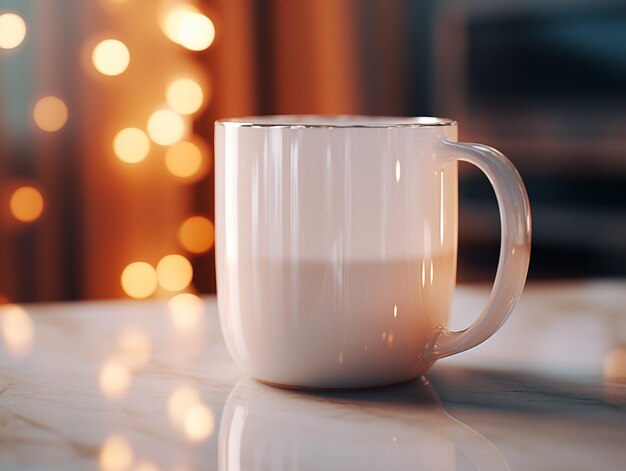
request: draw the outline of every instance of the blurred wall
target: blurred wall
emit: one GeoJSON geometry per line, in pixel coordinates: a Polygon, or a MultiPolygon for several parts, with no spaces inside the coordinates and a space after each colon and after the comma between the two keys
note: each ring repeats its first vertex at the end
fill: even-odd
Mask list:
{"type": "MultiPolygon", "coordinates": [[[[460,120],[460,139],[494,145],[510,157],[526,181],[533,209],[534,231],[531,279],[626,275],[626,140],[621,129],[626,117],[626,5],[617,0],[559,0],[518,2],[441,0],[207,0],[199,2],[127,0],[21,2],[0,0],[0,12],[17,11],[29,26],[25,41],[15,49],[0,49],[0,261],[0,295],[19,301],[127,296],[119,280],[126,266],[140,260],[155,268],[166,254],[179,254],[193,265],[193,281],[184,291],[214,292],[215,282],[211,226],[202,226],[197,237],[206,239],[203,251],[190,252],[180,240],[181,225],[194,215],[213,221],[212,154],[213,121],[219,117],[290,113],[342,113],[449,116],[460,120]],[[116,132],[129,126],[144,130],[152,112],[164,105],[167,86],[181,74],[191,76],[203,86],[204,107],[185,118],[185,139],[203,143],[203,171],[188,179],[174,177],[164,163],[170,146],[151,142],[148,156],[137,164],[122,163],[111,148],[116,132]],[[170,39],[163,24],[170,8],[191,5],[215,24],[215,39],[209,47],[195,52],[170,39]],[[95,43],[108,36],[120,39],[130,48],[129,69],[114,78],[97,73],[89,59],[95,43]],[[70,111],[67,123],[59,132],[44,132],[33,124],[32,109],[39,96],[61,95],[70,111]],[[15,188],[31,184],[40,189],[46,202],[43,214],[31,223],[19,222],[8,208],[15,188]]],[[[495,198],[485,177],[465,165],[461,169],[459,278],[463,281],[489,281],[493,276],[498,257],[499,223],[495,198]]],[[[175,292],[157,285],[149,295],[170,295],[175,292]]],[[[186,275],[173,269],[173,278],[186,275]]]]}

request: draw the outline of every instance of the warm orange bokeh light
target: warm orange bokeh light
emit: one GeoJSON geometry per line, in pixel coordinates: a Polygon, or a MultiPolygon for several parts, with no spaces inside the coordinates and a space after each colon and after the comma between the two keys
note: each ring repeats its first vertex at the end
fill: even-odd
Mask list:
{"type": "Polygon", "coordinates": [[[204,96],[202,88],[199,83],[192,79],[188,78],[179,78],[170,83],[166,91],[166,100],[169,106],[175,111],[184,115],[192,114],[198,111],[201,107],[204,100],[204,96]]]}
{"type": "Polygon", "coordinates": [[[121,284],[122,288],[127,295],[134,298],[139,299],[147,298],[153,294],[157,287],[157,275],[153,266],[145,262],[134,262],[125,267],[121,275],[121,284]]]}
{"type": "Polygon", "coordinates": [[[181,386],[172,392],[168,400],[168,414],[172,424],[178,426],[182,426],[186,415],[190,408],[199,403],[200,403],[200,396],[198,392],[190,387],[186,386],[181,386]]]}
{"type": "Polygon", "coordinates": [[[604,364],[604,374],[606,379],[612,381],[626,381],[626,347],[622,346],[613,350],[605,357],[604,364]]]}
{"type": "Polygon", "coordinates": [[[201,298],[191,293],[180,293],[171,298],[168,303],[171,318],[175,327],[180,330],[189,330],[198,326],[202,319],[203,309],[204,304],[201,298]]]}
{"type": "Polygon", "coordinates": [[[175,390],[170,396],[168,402],[168,413],[171,423],[182,431],[190,441],[197,442],[206,439],[213,433],[215,425],[215,420],[214,415],[210,408],[201,402],[200,395],[196,390],[186,386],[182,386],[175,390]]]}
{"type": "Polygon", "coordinates": [[[192,265],[186,258],[181,255],[175,254],[171,254],[162,258],[157,265],[156,272],[159,285],[163,288],[170,291],[178,291],[187,288],[192,281],[193,273],[192,265]]]}
{"type": "Polygon", "coordinates": [[[0,325],[6,348],[9,354],[16,357],[22,356],[26,354],[30,351],[32,345],[34,329],[32,321],[30,317],[22,307],[14,304],[5,304],[0,307],[0,325]]]}
{"type": "Polygon", "coordinates": [[[118,132],[115,137],[113,143],[113,148],[116,155],[121,161],[128,163],[137,163],[144,160],[148,154],[150,149],[150,144],[147,134],[140,129],[136,128],[125,128],[118,132]]]}
{"type": "Polygon", "coordinates": [[[140,461],[140,462],[133,466],[132,471],[159,471],[159,467],[153,463],[148,461],[140,461]]]}
{"type": "Polygon", "coordinates": [[[92,53],[92,61],[95,68],[101,73],[108,76],[117,76],[124,72],[128,67],[130,60],[130,54],[126,45],[122,42],[116,39],[105,39],[96,45],[92,53]]]}
{"type": "Polygon", "coordinates": [[[122,471],[127,469],[131,464],[133,460],[133,451],[126,439],[120,436],[110,436],[103,444],[100,450],[99,460],[101,471],[122,471]]]}
{"type": "Polygon", "coordinates": [[[63,128],[67,121],[68,117],[68,110],[66,104],[59,97],[53,96],[47,96],[38,100],[33,110],[33,118],[36,125],[42,130],[48,132],[54,132],[63,128]]]}
{"type": "Polygon", "coordinates": [[[111,359],[106,362],[100,371],[99,378],[99,385],[102,392],[105,396],[112,399],[116,399],[122,396],[129,388],[131,380],[131,373],[127,366],[123,362],[118,359],[111,359]]]}
{"type": "Polygon", "coordinates": [[[181,140],[185,133],[185,120],[177,113],[168,109],[161,109],[156,111],[149,117],[147,125],[147,130],[150,137],[155,143],[166,146],[172,145],[181,140]]]}
{"type": "Polygon", "coordinates": [[[125,364],[133,368],[138,368],[143,366],[151,359],[152,347],[150,339],[148,335],[144,329],[138,326],[126,327],[120,334],[118,338],[118,351],[125,364]]]}
{"type": "Polygon", "coordinates": [[[183,422],[183,430],[190,441],[196,442],[201,441],[209,437],[213,432],[215,424],[215,419],[212,411],[205,404],[198,403],[191,406],[186,413],[183,422]]]}
{"type": "Polygon", "coordinates": [[[198,12],[196,8],[190,5],[180,4],[166,10],[162,23],[162,30],[168,39],[192,51],[200,51],[208,48],[213,42],[215,38],[215,28],[211,20],[204,15],[198,12]]]}
{"type": "Polygon", "coordinates": [[[202,253],[206,252],[212,248],[214,244],[214,228],[213,224],[208,218],[201,216],[193,216],[184,221],[179,228],[178,233],[178,238],[180,245],[190,252],[195,253],[202,253]]]}
{"type": "Polygon", "coordinates": [[[28,223],[34,221],[40,217],[44,208],[44,199],[39,190],[31,186],[23,186],[14,191],[10,199],[10,207],[11,213],[17,220],[28,223]]]}
{"type": "Polygon", "coordinates": [[[201,149],[197,144],[189,141],[180,141],[168,148],[165,155],[165,161],[166,167],[171,174],[182,179],[194,181],[201,177],[204,172],[201,172],[206,166],[204,162],[205,159],[201,149]]]}
{"type": "Polygon", "coordinates": [[[23,41],[26,35],[27,28],[23,18],[17,14],[13,13],[5,13],[0,15],[0,48],[5,49],[13,49],[20,45],[23,41]]]}

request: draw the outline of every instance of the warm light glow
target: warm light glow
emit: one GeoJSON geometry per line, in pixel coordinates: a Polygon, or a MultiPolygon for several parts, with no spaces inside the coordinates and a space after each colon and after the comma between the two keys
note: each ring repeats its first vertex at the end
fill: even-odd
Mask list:
{"type": "Polygon", "coordinates": [[[138,368],[145,365],[150,360],[152,349],[151,342],[149,337],[143,328],[139,327],[128,327],[123,330],[118,338],[118,350],[125,363],[132,368],[138,368]]]}
{"type": "Polygon", "coordinates": [[[59,98],[55,96],[47,96],[38,100],[33,110],[33,118],[37,126],[42,130],[48,132],[54,132],[63,128],[67,121],[68,117],[68,110],[66,104],[59,98]]]}
{"type": "Polygon", "coordinates": [[[168,87],[166,93],[166,100],[169,106],[175,111],[183,115],[193,114],[201,108],[204,100],[204,95],[201,86],[194,80],[187,78],[181,78],[172,82],[168,87]]]}
{"type": "Polygon", "coordinates": [[[606,379],[613,381],[626,381],[626,347],[620,347],[622,348],[617,348],[612,351],[605,357],[604,364],[604,374],[606,379]]]}
{"type": "Polygon", "coordinates": [[[397,160],[396,163],[395,170],[395,174],[396,182],[399,182],[401,177],[401,165],[399,160],[397,160]]]}
{"type": "Polygon", "coordinates": [[[129,443],[122,436],[110,436],[103,444],[100,450],[99,460],[100,466],[103,471],[120,471],[125,470],[131,465],[133,458],[133,451],[129,443]]]}
{"type": "Polygon", "coordinates": [[[185,433],[190,440],[196,442],[201,441],[209,437],[213,432],[215,424],[215,419],[213,413],[205,404],[198,403],[191,406],[187,411],[184,418],[183,427],[185,433]]]}
{"type": "Polygon", "coordinates": [[[147,125],[147,130],[150,137],[155,143],[166,146],[172,145],[181,140],[185,133],[185,122],[179,114],[169,109],[161,109],[154,112],[149,118],[147,125]]]}
{"type": "Polygon", "coordinates": [[[127,366],[119,359],[110,359],[101,368],[99,376],[99,385],[102,392],[106,397],[113,399],[120,398],[129,388],[131,380],[131,373],[127,366]]]}
{"type": "Polygon", "coordinates": [[[397,318],[398,310],[397,305],[394,305],[393,313],[393,317],[396,318],[397,318]]]}
{"type": "Polygon", "coordinates": [[[208,218],[201,216],[194,216],[185,220],[178,229],[178,239],[180,244],[188,251],[197,254],[206,252],[212,248],[214,244],[214,238],[215,236],[213,223],[208,218]]]}
{"type": "Polygon", "coordinates": [[[206,49],[213,43],[215,36],[215,27],[210,19],[196,10],[192,5],[179,4],[168,10],[165,15],[162,25],[162,30],[168,39],[192,51],[200,51],[206,49]]]}
{"type": "Polygon", "coordinates": [[[133,466],[132,471],[159,471],[159,467],[153,463],[148,461],[142,461],[133,466]]]}
{"type": "Polygon", "coordinates": [[[175,327],[180,330],[189,330],[197,326],[200,322],[202,318],[203,308],[203,301],[196,295],[189,293],[179,293],[169,300],[168,305],[172,321],[175,327]]]}
{"type": "Polygon", "coordinates": [[[10,209],[11,213],[17,220],[28,223],[34,221],[40,217],[44,208],[44,200],[42,195],[39,190],[31,186],[23,186],[14,191],[10,199],[10,209]]]}
{"type": "Polygon", "coordinates": [[[26,355],[30,350],[32,345],[34,328],[31,318],[22,307],[14,304],[5,304],[0,307],[0,325],[6,348],[8,353],[13,356],[17,357],[26,355]]]}
{"type": "Polygon", "coordinates": [[[117,76],[124,72],[128,67],[130,60],[130,54],[126,45],[122,42],[116,39],[105,39],[96,45],[92,53],[92,61],[95,68],[101,73],[108,76],[117,76]]]}
{"type": "Polygon", "coordinates": [[[118,132],[115,137],[113,143],[113,148],[116,155],[120,160],[129,163],[136,163],[145,159],[149,152],[150,144],[148,137],[143,131],[137,128],[125,128],[118,132]]]}
{"type": "Polygon", "coordinates": [[[172,424],[178,426],[182,426],[187,413],[193,406],[200,403],[200,397],[197,391],[187,386],[183,386],[176,389],[170,396],[168,402],[168,415],[172,424]]]}
{"type": "Polygon", "coordinates": [[[202,152],[198,146],[192,142],[186,141],[180,141],[168,148],[165,155],[165,163],[169,172],[175,176],[186,179],[193,177],[200,177],[199,173],[203,166],[203,157],[202,152]]]}
{"type": "Polygon", "coordinates": [[[1,15],[0,16],[0,48],[5,49],[12,49],[20,45],[23,41],[26,35],[27,27],[26,29],[26,24],[22,17],[14,13],[6,13],[1,15]]]}
{"type": "Polygon", "coordinates": [[[161,287],[170,291],[177,291],[182,290],[188,287],[192,280],[193,274],[192,264],[183,256],[176,254],[171,254],[162,258],[157,265],[156,271],[158,282],[161,287]]]}
{"type": "Polygon", "coordinates": [[[139,299],[147,298],[153,294],[157,287],[157,276],[154,268],[149,264],[145,262],[133,262],[124,269],[121,275],[121,287],[128,296],[139,299]]]}

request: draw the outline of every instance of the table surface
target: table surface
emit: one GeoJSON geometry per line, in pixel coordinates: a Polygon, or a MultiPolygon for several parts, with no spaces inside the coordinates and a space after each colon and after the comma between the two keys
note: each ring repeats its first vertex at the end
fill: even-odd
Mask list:
{"type": "MultiPolygon", "coordinates": [[[[423,379],[392,387],[339,393],[308,393],[275,389],[245,377],[229,357],[222,342],[215,299],[168,301],[117,301],[15,306],[0,307],[0,469],[61,470],[88,469],[148,471],[218,469],[222,470],[397,469],[445,470],[484,469],[553,470],[626,469],[626,282],[618,281],[530,284],[509,321],[496,336],[475,349],[438,362],[423,379]]],[[[459,327],[469,324],[488,296],[487,287],[459,287],[455,297],[452,326],[459,327]]]]}

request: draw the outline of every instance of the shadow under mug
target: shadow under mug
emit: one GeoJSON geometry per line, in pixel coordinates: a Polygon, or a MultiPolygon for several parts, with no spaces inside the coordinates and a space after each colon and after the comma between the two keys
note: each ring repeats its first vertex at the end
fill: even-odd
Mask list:
{"type": "Polygon", "coordinates": [[[231,392],[224,408],[220,426],[218,444],[218,467],[219,471],[266,470],[278,470],[287,469],[297,471],[321,469],[328,470],[392,470],[421,469],[443,471],[463,470],[504,471],[511,469],[506,459],[496,447],[480,434],[447,414],[430,384],[423,379],[389,389],[360,393],[351,397],[345,393],[329,393],[315,394],[278,390],[246,378],[240,381],[231,392]]]}
{"type": "Polygon", "coordinates": [[[457,122],[448,119],[345,116],[264,116],[216,121],[215,146],[217,287],[221,325],[227,347],[236,362],[254,377],[272,384],[301,388],[349,388],[391,384],[417,378],[438,359],[470,348],[489,338],[506,320],[522,292],[529,264],[531,220],[527,194],[518,172],[502,153],[484,145],[457,142],[457,122]],[[457,161],[469,161],[485,173],[494,188],[499,206],[501,225],[501,247],[498,268],[490,299],[471,327],[458,333],[446,329],[456,279],[458,199],[457,161]]]}

